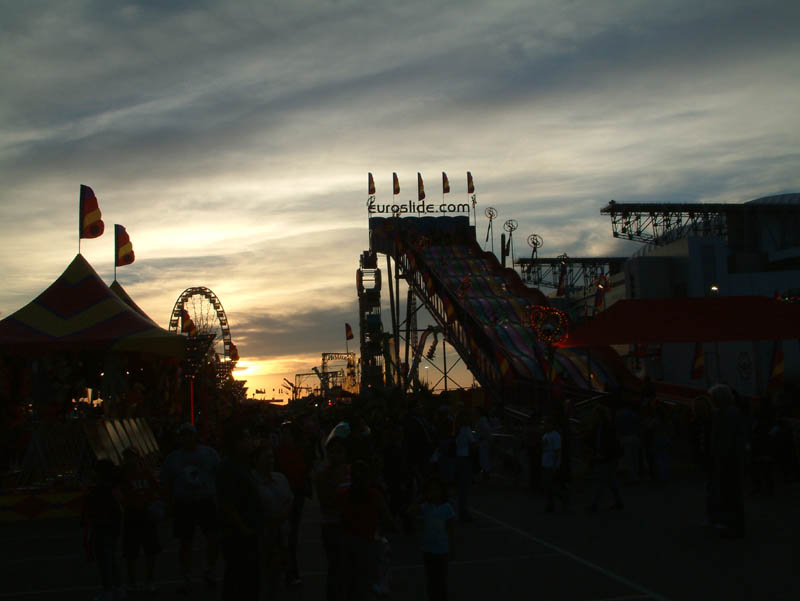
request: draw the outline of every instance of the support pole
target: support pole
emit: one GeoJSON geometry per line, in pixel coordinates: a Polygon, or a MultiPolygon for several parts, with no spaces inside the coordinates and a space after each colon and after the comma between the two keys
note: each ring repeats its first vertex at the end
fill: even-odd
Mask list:
{"type": "Polygon", "coordinates": [[[190,421],[193,426],[195,423],[194,400],[194,377],[190,377],[190,421]]]}
{"type": "MultiPolygon", "coordinates": [[[[393,281],[390,256],[387,253],[386,257],[387,261],[387,268],[389,289],[390,309],[392,325],[392,335],[396,338],[398,329],[395,308],[395,298],[393,288],[393,281]]],[[[395,366],[395,371],[397,370],[397,366],[395,366]]]]}
{"type": "MultiPolygon", "coordinates": [[[[395,329],[394,335],[395,343],[394,355],[398,364],[400,363],[400,354],[399,350],[400,342],[399,332],[400,322],[400,303],[399,298],[400,294],[399,285],[400,278],[399,271],[399,264],[396,258],[394,262],[395,270],[394,276],[395,282],[395,306],[396,310],[395,329]]],[[[398,377],[398,383],[400,383],[400,365],[397,365],[398,377]]]]}
{"type": "Polygon", "coordinates": [[[448,373],[447,369],[446,346],[446,337],[447,336],[443,335],[442,340],[443,365],[444,371],[443,369],[444,377],[444,391],[447,392],[448,388],[448,373]]]}

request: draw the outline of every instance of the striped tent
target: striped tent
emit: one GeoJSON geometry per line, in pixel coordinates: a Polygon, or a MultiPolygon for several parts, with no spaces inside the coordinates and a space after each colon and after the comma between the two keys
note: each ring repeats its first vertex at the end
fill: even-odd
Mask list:
{"type": "Polygon", "coordinates": [[[29,303],[0,322],[0,352],[8,354],[35,354],[56,351],[81,351],[85,350],[131,352],[142,352],[177,358],[183,358],[185,338],[160,328],[130,300],[130,305],[108,287],[82,255],[78,254],[63,273],[43,292],[29,303]]]}

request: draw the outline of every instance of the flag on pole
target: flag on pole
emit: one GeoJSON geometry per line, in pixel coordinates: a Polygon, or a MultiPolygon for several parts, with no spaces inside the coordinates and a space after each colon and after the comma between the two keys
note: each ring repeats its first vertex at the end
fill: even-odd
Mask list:
{"type": "Polygon", "coordinates": [[[560,266],[560,270],[557,291],[557,296],[564,296],[565,292],[566,284],[566,280],[567,266],[566,262],[562,262],[560,266]]]}
{"type": "Polygon", "coordinates": [[[187,333],[190,337],[197,336],[198,332],[197,328],[187,311],[184,308],[181,313],[181,333],[187,333]]]}
{"type": "Polygon", "coordinates": [[[469,194],[473,194],[475,191],[473,179],[472,175],[470,171],[468,171],[467,174],[467,190],[469,194]]]}
{"type": "Polygon", "coordinates": [[[604,292],[605,292],[603,284],[599,284],[596,290],[594,308],[595,306],[595,312],[602,310],[604,298],[604,292]]]}
{"type": "Polygon", "coordinates": [[[104,224],[95,194],[91,188],[82,184],[80,187],[79,230],[79,238],[96,238],[103,234],[104,230],[104,224]]]}
{"type": "Polygon", "coordinates": [[[769,389],[779,387],[783,384],[784,370],[785,366],[781,340],[776,340],[773,351],[769,380],[769,389]]]}
{"type": "Polygon", "coordinates": [[[351,327],[350,324],[346,323],[345,322],[346,340],[349,340],[354,339],[354,335],[351,327]]]}
{"type": "Polygon", "coordinates": [[[371,195],[375,195],[376,191],[375,190],[375,185],[373,175],[370,171],[368,174],[368,194],[371,195]]]}
{"type": "Polygon", "coordinates": [[[393,194],[396,195],[400,193],[400,189],[399,180],[396,172],[393,172],[393,194]]]}
{"type": "Polygon", "coordinates": [[[132,264],[135,260],[135,256],[131,242],[125,228],[121,225],[115,223],[115,247],[116,251],[115,256],[115,266],[122,266],[132,264]]]}
{"type": "Polygon", "coordinates": [[[702,379],[705,374],[705,363],[702,342],[696,342],[691,369],[691,379],[695,380],[702,379]]]}
{"type": "Polygon", "coordinates": [[[450,191],[450,187],[448,178],[445,172],[442,172],[443,186],[443,194],[449,193],[450,191]]]}
{"type": "Polygon", "coordinates": [[[421,201],[425,198],[424,183],[421,175],[418,171],[418,200],[421,201]]]}

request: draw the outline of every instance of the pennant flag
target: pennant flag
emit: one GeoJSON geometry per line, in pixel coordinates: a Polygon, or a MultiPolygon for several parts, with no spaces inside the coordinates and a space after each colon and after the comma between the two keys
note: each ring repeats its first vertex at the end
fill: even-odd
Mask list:
{"type": "Polygon", "coordinates": [[[135,256],[131,242],[125,228],[121,225],[115,223],[115,229],[114,233],[115,237],[115,247],[116,251],[115,256],[115,266],[122,266],[130,264],[135,261],[135,256]]]}
{"type": "Polygon", "coordinates": [[[603,305],[604,298],[604,294],[605,290],[603,285],[598,285],[595,296],[595,311],[598,311],[602,309],[603,305]]]}
{"type": "Polygon", "coordinates": [[[442,172],[443,186],[443,193],[445,194],[450,192],[450,187],[448,178],[445,172],[442,172]]]}
{"type": "Polygon", "coordinates": [[[423,180],[421,175],[418,171],[418,200],[421,201],[425,198],[425,194],[423,180]]]}
{"type": "Polygon", "coordinates": [[[400,193],[400,189],[399,180],[397,175],[396,172],[393,172],[393,195],[396,195],[400,193]]]}
{"type": "Polygon", "coordinates": [[[354,339],[354,335],[351,327],[350,324],[346,323],[345,322],[346,340],[350,340],[354,339]]]}
{"type": "Polygon", "coordinates": [[[79,232],[79,238],[96,238],[103,234],[104,230],[104,224],[95,194],[91,188],[82,184],[80,187],[79,232]]]}
{"type": "Polygon", "coordinates": [[[197,336],[198,332],[197,328],[194,323],[189,314],[184,308],[181,313],[181,332],[186,333],[190,336],[197,336]]]}
{"type": "Polygon", "coordinates": [[[696,342],[691,371],[691,379],[695,380],[704,378],[705,373],[705,364],[703,348],[701,342],[696,342]]]}
{"type": "Polygon", "coordinates": [[[559,278],[557,290],[557,296],[564,296],[565,292],[566,284],[566,280],[567,266],[566,262],[562,262],[560,268],[559,278]]]}
{"type": "Polygon", "coordinates": [[[773,352],[769,380],[769,388],[781,387],[783,381],[784,371],[785,365],[784,360],[784,356],[782,348],[782,341],[776,339],[773,352]]]}
{"type": "Polygon", "coordinates": [[[375,195],[375,185],[373,175],[370,171],[368,174],[368,194],[371,195],[375,195]]]}
{"type": "Polygon", "coordinates": [[[473,179],[471,172],[467,171],[467,190],[469,194],[473,194],[475,191],[473,179]]]}

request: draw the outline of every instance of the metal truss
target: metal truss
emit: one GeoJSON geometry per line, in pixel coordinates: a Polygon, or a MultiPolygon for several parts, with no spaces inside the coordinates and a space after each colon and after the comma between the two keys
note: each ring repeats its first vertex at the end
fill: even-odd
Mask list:
{"type": "Polygon", "coordinates": [[[723,203],[706,204],[696,203],[618,203],[612,200],[600,212],[611,217],[613,237],[658,245],[667,243],[689,234],[708,236],[723,236],[727,234],[727,221],[726,214],[743,206],[723,203]]]}
{"type": "Polygon", "coordinates": [[[602,257],[578,258],[561,256],[549,258],[521,258],[516,260],[514,264],[518,269],[521,278],[525,283],[537,288],[549,288],[558,289],[562,265],[566,265],[565,282],[565,290],[568,294],[570,290],[581,288],[588,288],[594,284],[600,275],[610,275],[621,271],[628,257],[602,257]]]}

